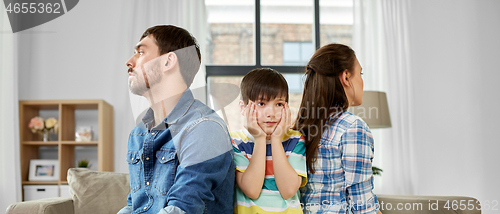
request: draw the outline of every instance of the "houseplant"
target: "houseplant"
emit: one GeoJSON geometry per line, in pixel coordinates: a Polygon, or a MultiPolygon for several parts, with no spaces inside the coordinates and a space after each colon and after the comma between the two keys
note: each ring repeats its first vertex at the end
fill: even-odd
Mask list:
{"type": "Polygon", "coordinates": [[[90,168],[90,165],[88,160],[87,159],[83,159],[79,161],[78,164],[78,168],[90,168]]]}

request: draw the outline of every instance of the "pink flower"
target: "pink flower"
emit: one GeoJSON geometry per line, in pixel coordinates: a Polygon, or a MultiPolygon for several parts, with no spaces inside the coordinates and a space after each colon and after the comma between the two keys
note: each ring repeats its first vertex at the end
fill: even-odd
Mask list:
{"type": "Polygon", "coordinates": [[[33,133],[37,131],[42,131],[44,128],[44,122],[43,118],[37,116],[33,118],[32,118],[28,126],[32,131],[33,133]]]}

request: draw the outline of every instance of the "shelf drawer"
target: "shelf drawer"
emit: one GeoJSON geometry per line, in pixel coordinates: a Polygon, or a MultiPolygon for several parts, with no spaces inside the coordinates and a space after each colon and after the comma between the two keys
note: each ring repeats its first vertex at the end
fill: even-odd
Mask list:
{"type": "Polygon", "coordinates": [[[46,198],[59,197],[59,189],[58,185],[24,185],[23,190],[24,188],[24,201],[35,200],[46,198]]]}

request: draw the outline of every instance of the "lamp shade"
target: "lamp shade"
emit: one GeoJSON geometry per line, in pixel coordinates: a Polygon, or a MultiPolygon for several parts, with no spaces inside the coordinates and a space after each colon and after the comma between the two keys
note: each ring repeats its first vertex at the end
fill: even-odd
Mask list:
{"type": "Polygon", "coordinates": [[[386,128],[391,127],[391,123],[386,93],[377,91],[363,91],[363,101],[362,105],[358,106],[350,107],[348,111],[359,116],[367,123],[370,128],[386,128]]]}

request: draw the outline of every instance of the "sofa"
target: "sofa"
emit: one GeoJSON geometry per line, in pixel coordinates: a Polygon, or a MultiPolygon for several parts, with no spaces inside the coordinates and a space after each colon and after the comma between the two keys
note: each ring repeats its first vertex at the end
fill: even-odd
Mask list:
{"type": "Polygon", "coordinates": [[[7,208],[6,214],[87,214],[91,213],[102,214],[111,213],[116,214],[122,208],[126,206],[127,197],[130,191],[128,174],[124,173],[106,172],[101,172],[93,171],[83,168],[69,168],[67,175],[67,179],[71,198],[50,198],[23,202],[12,204],[7,208]]]}
{"type": "MultiPolygon", "coordinates": [[[[115,214],[126,205],[127,196],[130,190],[129,185],[128,174],[123,173],[105,172],[99,172],[78,168],[70,168],[68,172],[67,178],[70,189],[71,198],[52,198],[22,202],[17,203],[10,205],[7,209],[7,214],[86,214],[90,213],[105,214],[115,214]]],[[[380,209],[383,214],[471,214],[481,214],[479,201],[471,197],[455,196],[414,196],[392,195],[378,195],[380,209]]]]}

